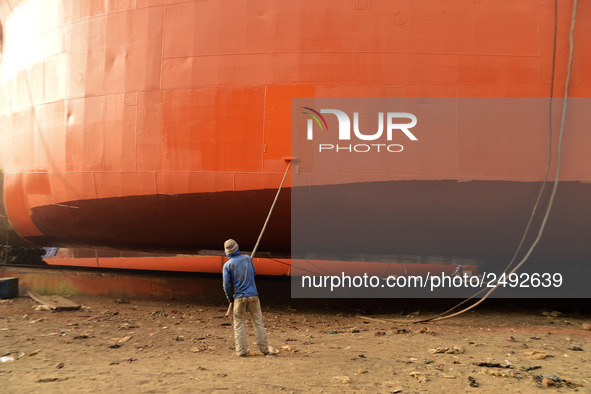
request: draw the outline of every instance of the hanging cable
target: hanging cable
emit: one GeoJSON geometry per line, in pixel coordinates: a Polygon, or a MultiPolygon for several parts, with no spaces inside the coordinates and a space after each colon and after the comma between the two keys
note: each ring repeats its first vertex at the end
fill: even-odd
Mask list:
{"type": "Polygon", "coordinates": [[[557,16],[558,0],[555,0],[554,7],[554,34],[553,45],[552,66],[550,90],[548,113],[549,117],[548,155],[547,164],[545,175],[533,209],[520,242],[515,253],[507,266],[502,272],[506,272],[511,268],[521,250],[530,229],[546,186],[552,162],[552,137],[553,133],[552,124],[552,110],[553,100],[554,82],[556,58],[557,30],[557,16]]]}
{"type": "MultiPolygon", "coordinates": [[[[516,272],[528,259],[540,240],[542,236],[554,202],[558,187],[560,175],[562,154],[562,146],[566,117],[568,95],[568,91],[572,70],[572,65],[574,49],[574,32],[578,0],[574,0],[573,7],[569,40],[570,44],[570,49],[562,112],[557,153],[557,163],[555,179],[550,199],[536,238],[521,261],[517,265],[509,274],[516,272]]],[[[486,300],[499,286],[499,281],[487,292],[484,297],[470,306],[450,315],[446,314],[480,294],[487,289],[484,289],[445,312],[432,318],[419,321],[417,323],[432,321],[438,321],[457,316],[467,311],[472,309],[486,300]]],[[[545,179],[539,194],[531,216],[520,244],[513,258],[507,267],[504,272],[512,265],[525,239],[530,227],[532,220],[541,198],[546,183],[551,161],[551,145],[550,148],[550,156],[545,179]]],[[[555,27],[554,56],[552,72],[552,76],[549,119],[550,123],[550,137],[551,135],[551,127],[552,118],[551,114],[555,65],[556,41],[557,3],[555,0],[555,27]]]]}
{"type": "MultiPolygon", "coordinates": [[[[546,170],[542,185],[539,192],[522,237],[516,250],[510,261],[503,271],[505,274],[511,267],[517,258],[528,235],[534,218],[538,208],[546,186],[552,161],[552,137],[553,133],[552,124],[552,115],[553,97],[555,73],[556,57],[557,31],[557,18],[558,0],[554,0],[554,27],[553,44],[552,65],[548,113],[549,117],[548,156],[546,170]]],[[[467,302],[477,297],[486,291],[486,288],[477,292],[451,308],[432,318],[434,319],[446,315],[458,308],[467,302]]]]}

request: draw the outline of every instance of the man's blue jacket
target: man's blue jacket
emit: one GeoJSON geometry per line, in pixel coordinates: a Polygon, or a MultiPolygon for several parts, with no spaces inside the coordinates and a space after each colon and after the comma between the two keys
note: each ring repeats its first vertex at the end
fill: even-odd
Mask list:
{"type": "Polygon", "coordinates": [[[240,255],[239,250],[231,255],[227,255],[230,259],[223,265],[223,288],[227,298],[231,303],[236,298],[257,296],[258,294],[254,278],[255,276],[255,268],[251,258],[245,255],[240,255]],[[232,294],[232,284],[234,288],[234,294],[232,294]]]}

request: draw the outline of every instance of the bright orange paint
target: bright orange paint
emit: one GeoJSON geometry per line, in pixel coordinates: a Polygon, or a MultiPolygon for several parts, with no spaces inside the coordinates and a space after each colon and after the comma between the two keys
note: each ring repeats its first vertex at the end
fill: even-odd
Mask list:
{"type": "MultiPolygon", "coordinates": [[[[304,1],[70,0],[0,0],[0,4],[17,4],[11,12],[2,14],[3,36],[0,89],[0,166],[5,173],[5,205],[13,226],[22,237],[50,244],[151,248],[153,240],[122,231],[115,222],[104,223],[105,203],[124,197],[148,196],[144,216],[158,218],[155,225],[182,232],[198,226],[218,232],[220,243],[231,234],[232,227],[263,220],[270,202],[267,197],[240,198],[239,191],[275,191],[286,167],[282,157],[290,156],[290,97],[387,97],[391,96],[436,97],[547,97],[550,93],[554,16],[553,0],[529,0],[504,2],[459,0],[439,1],[304,1]],[[61,206],[66,210],[84,209],[68,203],[95,200],[98,205],[66,229],[49,233],[31,218],[35,208],[61,206]],[[203,223],[177,212],[166,213],[164,196],[225,193],[232,197],[212,197],[212,217],[203,223]],[[75,240],[76,233],[87,228],[97,229],[93,236],[75,240]],[[117,246],[105,240],[98,228],[121,241],[117,246]],[[225,229],[213,221],[234,221],[225,229]]],[[[459,165],[441,169],[441,179],[511,180],[515,163],[523,160],[511,154],[500,160],[487,156],[481,140],[496,141],[490,134],[466,134],[456,144],[459,165]]],[[[580,2],[575,36],[576,46],[569,96],[591,96],[591,2],[580,2]]],[[[587,148],[591,143],[590,133],[575,129],[566,146],[564,180],[591,182],[587,148]]],[[[559,1],[555,86],[554,95],[561,96],[566,74],[571,1],[559,1]]],[[[519,175],[522,179],[539,180],[543,171],[545,146],[531,156],[536,164],[519,175]]],[[[411,162],[405,179],[434,179],[411,162]]],[[[174,252],[186,248],[187,239],[183,245],[157,246],[174,252]]],[[[117,206],[123,215],[134,203],[117,206]]],[[[525,130],[522,142],[538,131],[525,130]]],[[[195,236],[193,250],[201,249],[200,240],[195,236]]],[[[145,222],[137,222],[138,231],[145,230],[145,222]]],[[[50,219],[57,229],[60,216],[50,219]]]]}

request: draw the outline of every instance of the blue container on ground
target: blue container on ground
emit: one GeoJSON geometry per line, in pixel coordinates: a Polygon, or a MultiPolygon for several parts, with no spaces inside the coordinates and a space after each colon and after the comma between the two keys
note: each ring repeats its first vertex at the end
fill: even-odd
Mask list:
{"type": "Polygon", "coordinates": [[[0,278],[0,298],[6,299],[7,298],[13,298],[18,296],[18,277],[10,277],[6,278],[0,278]]]}

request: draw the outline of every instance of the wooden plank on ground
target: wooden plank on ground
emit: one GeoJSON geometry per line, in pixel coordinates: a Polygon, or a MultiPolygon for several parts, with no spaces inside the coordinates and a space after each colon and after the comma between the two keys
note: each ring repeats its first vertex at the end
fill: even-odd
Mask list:
{"type": "Polygon", "coordinates": [[[48,307],[53,310],[59,311],[68,310],[76,310],[80,308],[80,305],[77,304],[60,296],[54,295],[48,295],[42,296],[38,294],[28,290],[27,295],[36,301],[48,307]]]}

